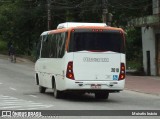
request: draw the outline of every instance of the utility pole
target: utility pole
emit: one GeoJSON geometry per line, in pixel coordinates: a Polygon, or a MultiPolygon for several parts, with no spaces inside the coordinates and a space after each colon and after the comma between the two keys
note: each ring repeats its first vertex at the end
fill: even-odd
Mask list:
{"type": "Polygon", "coordinates": [[[105,23],[110,26],[111,26],[112,19],[113,15],[112,14],[108,12],[108,10],[107,6],[108,0],[102,0],[102,19],[103,23],[105,23]]]}
{"type": "Polygon", "coordinates": [[[102,0],[102,19],[103,23],[106,23],[107,21],[107,14],[108,12],[106,0],[102,0]]]}
{"type": "Polygon", "coordinates": [[[50,30],[51,20],[51,0],[47,0],[47,29],[50,30]]]}

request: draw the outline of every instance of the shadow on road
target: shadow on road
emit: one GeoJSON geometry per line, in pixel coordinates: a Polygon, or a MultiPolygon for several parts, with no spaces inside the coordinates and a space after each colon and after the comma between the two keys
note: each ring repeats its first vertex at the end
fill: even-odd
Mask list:
{"type": "MultiPolygon", "coordinates": [[[[106,99],[96,99],[94,96],[94,94],[91,94],[87,93],[83,94],[69,93],[64,93],[62,97],[59,99],[58,100],[75,101],[73,102],[104,102],[113,103],[118,101],[109,99],[108,100],[106,99]]],[[[46,92],[45,94],[49,96],[52,96],[54,98],[53,92],[46,92]]]]}

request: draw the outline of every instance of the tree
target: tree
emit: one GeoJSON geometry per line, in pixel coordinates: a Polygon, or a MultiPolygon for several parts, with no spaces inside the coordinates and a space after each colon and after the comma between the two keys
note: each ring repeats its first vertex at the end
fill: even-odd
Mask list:
{"type": "Polygon", "coordinates": [[[13,3],[3,3],[0,8],[0,22],[1,30],[0,34],[3,39],[4,40],[8,41],[12,39],[14,41],[14,45],[17,47],[18,51],[18,53],[22,54],[26,54],[30,55],[33,48],[34,43],[36,42],[38,38],[40,33],[43,32],[46,27],[46,19],[45,21],[46,14],[45,5],[44,7],[43,2],[42,0],[38,2],[33,1],[29,2],[20,0],[15,0],[15,2],[13,3]]]}
{"type": "MultiPolygon", "coordinates": [[[[39,35],[43,32],[47,30],[47,0],[10,0],[10,2],[0,2],[0,38],[4,40],[4,41],[8,41],[11,39],[13,39],[19,53],[23,54],[27,54],[30,55],[34,47],[34,45],[38,40],[39,35]]],[[[102,0],[51,0],[51,29],[55,29],[59,23],[66,22],[102,22],[102,9],[103,7],[102,0]]],[[[108,0],[106,6],[109,12],[113,14],[113,20],[112,25],[116,27],[121,27],[125,29],[127,29],[127,22],[131,19],[135,17],[144,16],[151,13],[151,0],[108,0]]]]}

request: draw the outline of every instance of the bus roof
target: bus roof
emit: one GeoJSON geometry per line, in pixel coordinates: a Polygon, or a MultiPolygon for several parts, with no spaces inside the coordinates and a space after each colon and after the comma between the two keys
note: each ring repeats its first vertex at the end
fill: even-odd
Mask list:
{"type": "Polygon", "coordinates": [[[73,22],[65,22],[67,23],[62,23],[57,26],[57,29],[68,28],[72,27],[85,26],[104,26],[102,27],[107,26],[105,23],[87,23],[73,22]]]}
{"type": "MultiPolygon", "coordinates": [[[[110,27],[98,26],[79,26],[75,27],[65,28],[52,30],[47,32],[47,34],[51,34],[65,32],[70,31],[74,29],[74,30],[79,29],[88,29],[99,30],[97,29],[105,30],[118,31],[122,31],[120,32],[126,33],[122,30],[124,29],[114,27],[110,27]]],[[[46,35],[45,33],[44,35],[46,35]]]]}
{"type": "Polygon", "coordinates": [[[41,35],[41,36],[44,35],[55,33],[65,32],[69,30],[76,29],[99,29],[114,30],[118,30],[124,32],[123,29],[120,28],[107,26],[105,23],[82,23],[78,22],[80,23],[76,22],[65,22],[67,23],[62,23],[57,26],[57,29],[46,31],[44,31],[41,35]]]}

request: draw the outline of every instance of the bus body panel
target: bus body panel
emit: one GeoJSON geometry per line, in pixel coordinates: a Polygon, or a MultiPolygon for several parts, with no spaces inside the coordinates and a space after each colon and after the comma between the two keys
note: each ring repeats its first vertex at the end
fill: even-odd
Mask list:
{"type": "MultiPolygon", "coordinates": [[[[53,88],[52,85],[52,79],[53,75],[57,84],[57,89],[61,91],[70,90],[96,90],[98,89],[92,89],[91,86],[92,84],[101,85],[101,88],[99,89],[98,90],[119,90],[119,91],[123,90],[125,82],[125,80],[120,81],[114,80],[113,81],[112,76],[108,75],[107,76],[103,74],[104,77],[101,79],[96,75],[98,78],[99,79],[95,79],[92,75],[97,73],[92,73],[90,77],[86,80],[83,80],[83,78],[80,78],[80,80],[77,80],[76,77],[76,72],[79,73],[83,73],[84,70],[79,69],[81,70],[76,69],[76,66],[78,62],[76,63],[74,59],[76,58],[75,53],[64,53],[66,54],[63,59],[52,58],[50,59],[45,58],[41,58],[36,62],[35,67],[36,72],[38,72],[39,76],[39,85],[49,88],[53,88]],[[73,61],[74,62],[73,64],[74,70],[75,80],[69,79],[66,77],[66,73],[67,65],[69,61],[73,61]],[[111,79],[107,80],[105,78],[107,77],[111,77],[111,79]],[[92,76],[94,78],[91,80],[92,76]],[[79,84],[83,84],[82,86],[79,84]],[[77,70],[79,71],[76,71],[77,70]]],[[[99,67],[99,70],[102,69],[104,69],[104,67],[100,67],[102,66],[106,66],[102,63],[101,65],[101,66],[97,66],[96,68],[99,67]]],[[[87,72],[86,70],[86,74],[89,74],[90,70],[88,70],[87,72]]],[[[97,70],[98,73],[102,73],[99,71],[97,70]]],[[[96,55],[98,54],[94,53],[92,54],[96,55]]],[[[103,53],[101,54],[106,54],[107,53],[103,53]]],[[[80,61],[79,64],[81,65],[80,61]]],[[[78,67],[81,68],[81,66],[78,67]]],[[[118,72],[117,75],[119,75],[118,72]]],[[[83,62],[82,64],[84,65],[83,62]]],[[[90,65],[93,66],[95,65],[90,65]]],[[[103,56],[105,55],[101,55],[103,56]]],[[[92,68],[91,66],[90,68],[92,68]]],[[[105,69],[107,69],[106,67],[105,69]]],[[[116,53],[115,54],[116,56],[116,53]]],[[[88,67],[89,69],[89,66],[88,67]]]]}
{"type": "Polygon", "coordinates": [[[121,54],[121,62],[125,64],[126,64],[126,59],[125,54],[121,54]]]}
{"type": "Polygon", "coordinates": [[[90,90],[94,90],[92,91],[96,90],[100,90],[113,91],[113,92],[116,91],[122,91],[124,88],[125,83],[125,79],[120,81],[80,81],[78,82],[73,80],[67,79],[66,78],[65,88],[61,91],[70,90],[86,90],[84,91],[90,90]],[[93,83],[95,85],[101,85],[101,87],[96,88],[92,88],[93,83]]]}
{"type": "Polygon", "coordinates": [[[73,68],[75,79],[76,80],[83,80],[90,81],[88,80],[94,81],[98,80],[103,81],[105,80],[106,81],[118,80],[120,70],[121,58],[121,54],[119,53],[106,52],[102,53],[100,52],[96,53],[92,52],[75,52],[74,55],[73,64],[73,68]]]}
{"type": "Polygon", "coordinates": [[[65,61],[64,63],[64,58],[60,59],[62,58],[59,59],[55,58],[41,58],[36,62],[35,66],[36,70],[36,72],[39,72],[39,81],[40,85],[45,87],[52,88],[52,82],[53,76],[57,82],[58,80],[57,84],[58,83],[61,85],[63,85],[63,81],[61,80],[64,80],[64,67],[65,67],[64,65],[65,61]]]}

